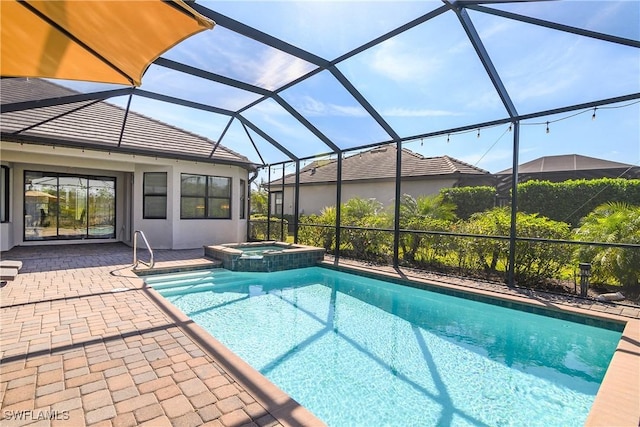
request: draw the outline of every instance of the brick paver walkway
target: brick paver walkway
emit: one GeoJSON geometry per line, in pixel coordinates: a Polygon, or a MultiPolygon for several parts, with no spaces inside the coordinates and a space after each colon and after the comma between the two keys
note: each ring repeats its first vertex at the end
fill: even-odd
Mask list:
{"type": "MultiPolygon", "coordinates": [[[[200,341],[189,334],[189,322],[164,307],[152,290],[142,287],[142,281],[131,272],[132,249],[122,244],[32,247],[18,247],[2,254],[4,259],[21,259],[25,265],[16,279],[0,289],[1,317],[0,356],[0,425],[5,426],[33,425],[38,426],[238,426],[319,425],[318,420],[282,393],[264,393],[264,384],[253,380],[208,342],[200,341]]],[[[162,266],[206,263],[201,250],[156,251],[156,264],[162,266]]]]}

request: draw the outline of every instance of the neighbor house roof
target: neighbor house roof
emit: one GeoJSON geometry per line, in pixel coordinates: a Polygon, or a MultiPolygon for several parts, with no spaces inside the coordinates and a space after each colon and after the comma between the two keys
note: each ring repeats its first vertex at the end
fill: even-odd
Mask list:
{"type": "MultiPolygon", "coordinates": [[[[396,179],[396,166],[397,148],[390,145],[369,150],[344,158],[342,162],[342,181],[360,181],[396,179]]],[[[446,176],[455,177],[469,176],[490,177],[489,172],[448,156],[436,157],[427,157],[403,148],[402,153],[402,178],[433,178],[446,176]]],[[[308,184],[333,183],[337,178],[337,159],[314,161],[300,170],[300,184],[308,184]]],[[[295,185],[295,173],[285,176],[285,185],[295,185]]],[[[271,181],[271,185],[282,185],[282,178],[271,181]]]]}
{"type": "MultiPolygon", "coordinates": [[[[568,155],[545,156],[519,165],[518,172],[527,174],[536,173],[579,171],[614,169],[623,169],[632,168],[635,166],[627,164],[596,158],[575,154],[566,154],[568,155]]],[[[497,173],[497,175],[512,174],[512,169],[510,168],[497,173]]]]}
{"type": "MultiPolygon", "coordinates": [[[[247,158],[219,144],[213,153],[216,142],[206,138],[132,111],[125,117],[126,110],[107,102],[93,100],[60,105],[48,106],[13,112],[1,112],[1,128],[2,140],[29,143],[92,148],[107,151],[111,149],[144,155],[201,161],[211,163],[234,164],[255,170],[255,165],[247,158]]],[[[0,82],[1,99],[2,105],[76,95],[77,92],[46,80],[18,78],[2,78],[0,82]]]]}

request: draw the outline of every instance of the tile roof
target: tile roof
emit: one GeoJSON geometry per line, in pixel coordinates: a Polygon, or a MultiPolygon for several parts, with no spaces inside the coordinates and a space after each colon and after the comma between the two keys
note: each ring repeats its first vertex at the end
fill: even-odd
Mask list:
{"type": "MultiPolygon", "coordinates": [[[[389,145],[384,147],[379,147],[344,158],[342,164],[342,181],[380,180],[395,179],[397,147],[389,145]]],[[[451,176],[467,176],[471,175],[484,176],[490,176],[489,172],[448,156],[436,157],[426,157],[403,148],[402,157],[402,178],[421,178],[451,176]]],[[[335,182],[337,174],[337,160],[316,160],[300,170],[300,184],[308,184],[335,182]]],[[[285,185],[293,185],[295,181],[295,174],[290,174],[285,177],[285,185]]],[[[282,178],[271,181],[271,185],[282,185],[282,178]]]]}
{"type": "MultiPolygon", "coordinates": [[[[124,109],[104,101],[91,101],[37,108],[1,114],[1,129],[3,141],[14,139],[28,143],[47,142],[107,150],[130,152],[161,157],[194,159],[203,162],[236,164],[251,169],[255,168],[254,164],[247,158],[221,145],[218,146],[212,158],[209,157],[216,142],[206,138],[132,111],[128,114],[120,147],[118,145],[125,115],[124,109]]],[[[1,105],[75,95],[77,92],[46,80],[17,78],[4,78],[0,80],[1,105]]]]}
{"type": "MultiPolygon", "coordinates": [[[[632,165],[611,161],[596,158],[575,154],[567,154],[569,155],[545,156],[519,165],[518,172],[523,173],[561,172],[570,171],[577,171],[603,169],[624,169],[634,167],[632,165]]],[[[497,175],[512,173],[512,167],[497,173],[497,175]]]]}

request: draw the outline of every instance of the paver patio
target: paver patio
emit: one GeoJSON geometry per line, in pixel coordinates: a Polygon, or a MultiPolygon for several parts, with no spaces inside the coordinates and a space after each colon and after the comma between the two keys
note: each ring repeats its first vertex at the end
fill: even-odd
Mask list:
{"type": "MultiPolygon", "coordinates": [[[[24,265],[17,278],[0,289],[2,331],[0,341],[0,405],[3,426],[160,426],[321,425],[320,421],[268,382],[255,377],[251,369],[213,340],[198,338],[197,326],[168,306],[131,271],[132,249],[122,244],[75,246],[18,247],[3,254],[3,258],[21,259],[24,265]]],[[[208,263],[201,250],[155,251],[157,266],[165,267],[208,263]]]]}

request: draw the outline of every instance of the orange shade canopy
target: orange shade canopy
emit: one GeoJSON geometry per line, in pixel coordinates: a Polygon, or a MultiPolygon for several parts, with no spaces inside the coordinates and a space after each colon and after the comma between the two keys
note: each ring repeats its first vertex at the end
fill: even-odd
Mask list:
{"type": "Polygon", "coordinates": [[[1,29],[0,73],[1,77],[38,77],[122,84],[140,86],[143,75],[149,65],[163,53],[183,40],[203,30],[213,28],[213,22],[199,14],[181,0],[140,0],[136,1],[90,0],[55,0],[33,1],[1,0],[0,5],[1,29]]]}

